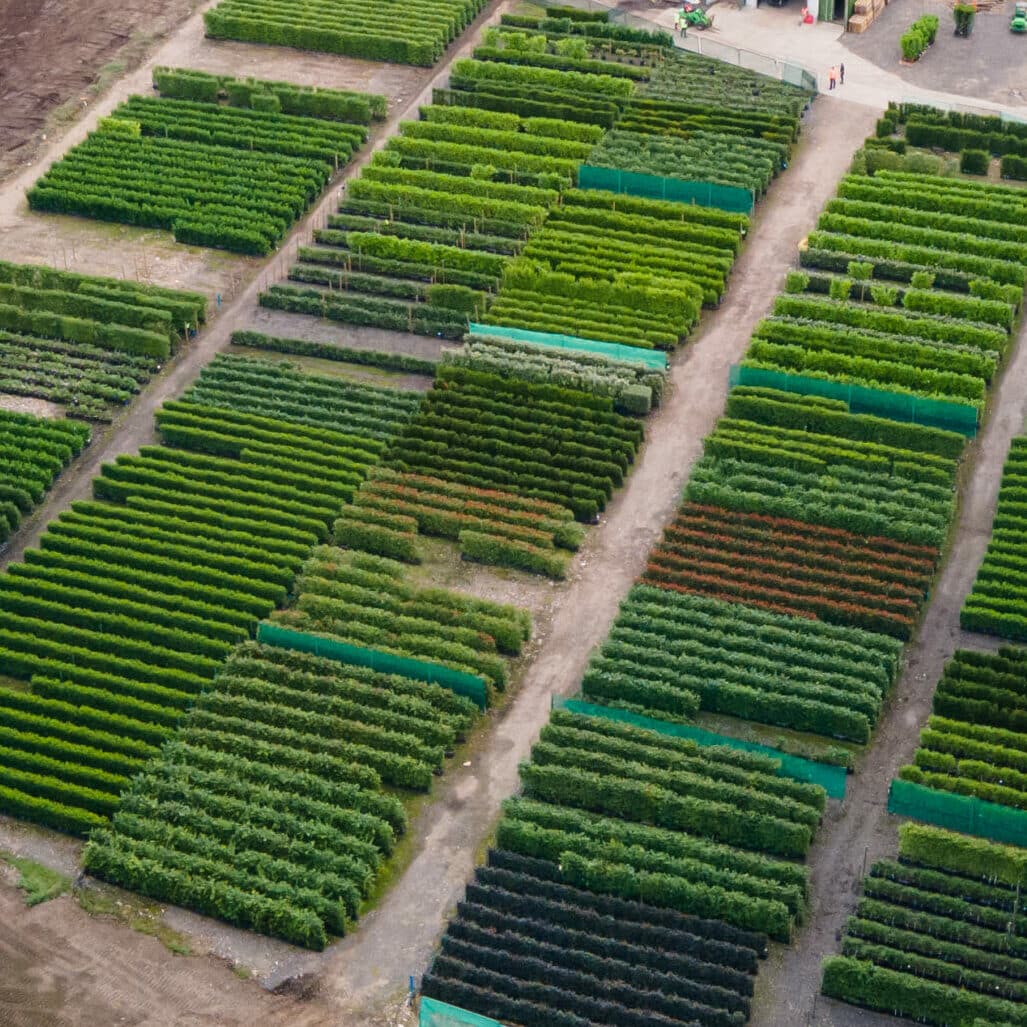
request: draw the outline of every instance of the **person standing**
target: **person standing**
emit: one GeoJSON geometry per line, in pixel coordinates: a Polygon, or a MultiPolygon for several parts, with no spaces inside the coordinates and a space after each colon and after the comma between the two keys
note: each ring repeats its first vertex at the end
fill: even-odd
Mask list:
{"type": "Polygon", "coordinates": [[[843,62],[839,66],[839,85],[843,85],[845,78],[845,67],[843,62]]]}
{"type": "Polygon", "coordinates": [[[836,85],[838,71],[835,66],[831,66],[828,73],[829,83],[829,90],[834,90],[836,85]]]}

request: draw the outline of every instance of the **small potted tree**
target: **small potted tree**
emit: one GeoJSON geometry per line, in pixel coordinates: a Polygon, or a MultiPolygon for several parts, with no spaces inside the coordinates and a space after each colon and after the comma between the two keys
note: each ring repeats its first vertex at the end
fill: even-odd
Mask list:
{"type": "Polygon", "coordinates": [[[976,10],[976,3],[956,3],[953,9],[953,13],[955,22],[955,35],[961,37],[969,37],[972,31],[976,10]]]}

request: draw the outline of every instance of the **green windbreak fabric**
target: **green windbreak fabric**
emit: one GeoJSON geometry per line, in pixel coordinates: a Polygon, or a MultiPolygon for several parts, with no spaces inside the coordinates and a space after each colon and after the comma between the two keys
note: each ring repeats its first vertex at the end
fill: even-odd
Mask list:
{"type": "Polygon", "coordinates": [[[654,731],[670,736],[684,738],[705,746],[725,746],[769,756],[781,762],[779,774],[801,781],[821,785],[831,798],[844,799],[847,775],[844,768],[817,762],[784,753],[773,748],[732,738],[689,725],[659,720],[619,709],[574,699],[564,699],[554,696],[552,707],[587,716],[599,717],[654,731]]]}
{"type": "Polygon", "coordinates": [[[664,352],[633,346],[566,335],[541,332],[521,328],[490,324],[480,324],[471,322],[469,326],[469,335],[498,338],[545,347],[585,352],[612,360],[636,362],[656,370],[665,371],[669,360],[664,352]]]}
{"type": "Polygon", "coordinates": [[[504,1027],[499,1022],[427,997],[422,997],[420,1005],[419,1019],[418,1023],[419,1027],[504,1027]]]}
{"type": "Polygon", "coordinates": [[[325,637],[287,629],[269,622],[263,622],[258,626],[257,641],[281,648],[294,649],[345,663],[368,667],[378,672],[397,675],[448,687],[457,694],[468,697],[484,709],[488,703],[488,689],[484,679],[471,674],[426,661],[417,660],[369,648],[355,646],[325,637]]]}
{"type": "Polygon", "coordinates": [[[694,204],[722,209],[730,212],[751,213],[754,205],[753,193],[747,189],[704,181],[691,181],[597,166],[581,165],[578,171],[578,187],[582,189],[602,190],[648,198],[694,204]]]}
{"type": "Polygon", "coordinates": [[[889,793],[888,812],[961,833],[985,838],[993,841],[1027,847],[1027,812],[967,796],[932,789],[916,783],[894,778],[889,793]]]}
{"type": "Polygon", "coordinates": [[[812,395],[842,400],[848,404],[852,414],[868,414],[897,421],[958,432],[972,439],[977,434],[978,411],[973,406],[924,398],[837,381],[796,375],[764,368],[751,367],[743,365],[735,365],[731,370],[730,385],[761,386],[804,395],[812,395]]]}

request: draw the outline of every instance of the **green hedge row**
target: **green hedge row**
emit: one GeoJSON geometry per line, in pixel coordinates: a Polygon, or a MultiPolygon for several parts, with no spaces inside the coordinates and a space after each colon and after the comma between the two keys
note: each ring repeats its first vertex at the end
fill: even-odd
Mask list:
{"type": "Polygon", "coordinates": [[[294,906],[285,899],[268,897],[252,891],[252,882],[247,875],[240,875],[244,884],[227,880],[207,880],[209,865],[205,861],[182,859],[180,868],[166,865],[166,858],[143,857],[113,840],[105,845],[102,833],[95,844],[88,846],[84,858],[85,869],[96,876],[149,896],[170,901],[196,909],[200,912],[225,918],[230,909],[230,921],[239,926],[256,929],[299,945],[320,950],[327,945],[327,935],[321,919],[312,910],[294,906]]]}
{"type": "Polygon", "coordinates": [[[963,989],[920,979],[910,974],[890,970],[844,956],[834,956],[825,960],[822,990],[825,995],[882,1012],[907,1016],[942,1027],[960,1027],[971,1018],[979,1016],[987,1023],[1024,1024],[1027,1020],[1017,1004],[969,992],[963,989]]]}
{"type": "Polygon", "coordinates": [[[367,59],[430,66],[441,57],[444,47],[457,36],[483,6],[482,0],[445,0],[439,3],[417,3],[401,12],[383,11],[371,3],[355,4],[342,11],[318,10],[316,20],[311,20],[310,12],[294,0],[261,0],[255,3],[244,0],[224,0],[204,16],[207,36],[335,53],[367,59]]]}
{"type": "Polygon", "coordinates": [[[74,214],[173,231],[178,241],[260,255],[268,254],[327,181],[340,159],[345,163],[364,132],[341,141],[317,141],[337,123],[178,101],[145,100],[140,98],[120,107],[111,123],[143,126],[153,136],[97,131],[54,166],[28,192],[32,209],[74,214]],[[281,131],[281,122],[286,120],[295,131],[290,137],[281,131]]]}
{"type": "Polygon", "coordinates": [[[526,796],[540,800],[579,807],[589,811],[617,815],[630,820],[652,823],[656,826],[694,832],[721,842],[785,857],[802,857],[812,840],[812,831],[808,825],[785,821],[767,814],[742,812],[725,803],[677,795],[666,789],[627,778],[562,767],[545,767],[530,763],[521,765],[521,776],[526,796]]]}
{"type": "Polygon", "coordinates": [[[491,848],[485,865],[477,868],[473,882],[468,885],[467,902],[537,922],[547,920],[569,928],[579,922],[592,931],[601,924],[603,929],[595,932],[655,950],[671,950],[689,957],[705,957],[721,966],[733,984],[738,981],[736,974],[755,975],[758,958],[767,954],[767,938],[761,933],[744,931],[718,920],[688,916],[669,909],[625,901],[612,896],[590,893],[559,882],[559,871],[546,862],[491,848]]]}
{"type": "Polygon", "coordinates": [[[235,106],[254,107],[254,99],[271,95],[277,98],[280,110],[287,114],[364,124],[383,119],[387,113],[387,98],[378,95],[319,87],[306,87],[288,83],[249,78],[242,80],[192,70],[156,67],[153,74],[154,85],[162,95],[170,98],[212,102],[225,98],[235,106]]]}
{"type": "Polygon", "coordinates": [[[460,555],[466,559],[498,566],[504,566],[546,575],[561,580],[565,577],[568,558],[561,553],[514,539],[506,535],[494,532],[473,531],[464,529],[459,532],[460,555]]]}

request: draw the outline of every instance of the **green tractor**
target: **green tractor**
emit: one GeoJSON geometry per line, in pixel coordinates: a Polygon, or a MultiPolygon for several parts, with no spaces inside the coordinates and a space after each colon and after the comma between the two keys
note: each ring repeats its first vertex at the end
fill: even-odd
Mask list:
{"type": "Polygon", "coordinates": [[[675,24],[678,31],[684,35],[688,28],[702,29],[713,28],[713,17],[707,14],[700,3],[686,2],[676,15],[675,24]]]}
{"type": "Polygon", "coordinates": [[[1017,0],[1010,22],[1010,32],[1021,34],[1027,32],[1027,0],[1017,0]]]}

